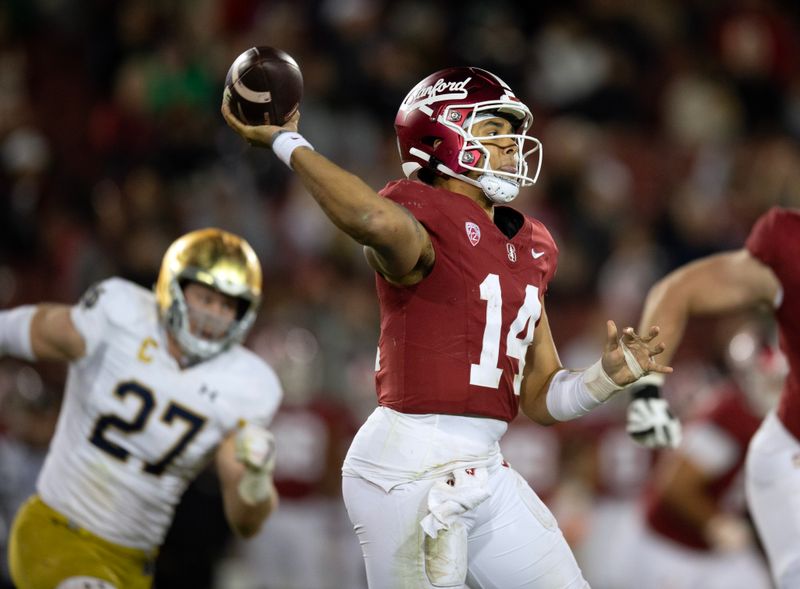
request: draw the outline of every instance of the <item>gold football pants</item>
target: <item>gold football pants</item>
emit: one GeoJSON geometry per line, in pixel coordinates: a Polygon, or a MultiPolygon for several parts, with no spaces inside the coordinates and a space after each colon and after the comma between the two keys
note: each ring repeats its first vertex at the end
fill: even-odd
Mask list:
{"type": "Polygon", "coordinates": [[[34,495],[21,507],[14,520],[9,541],[9,559],[11,574],[17,589],[55,589],[65,580],[74,577],[92,577],[103,580],[119,589],[150,589],[152,585],[155,554],[136,549],[120,546],[103,539],[77,526],[66,517],[45,504],[38,496],[34,495]]]}

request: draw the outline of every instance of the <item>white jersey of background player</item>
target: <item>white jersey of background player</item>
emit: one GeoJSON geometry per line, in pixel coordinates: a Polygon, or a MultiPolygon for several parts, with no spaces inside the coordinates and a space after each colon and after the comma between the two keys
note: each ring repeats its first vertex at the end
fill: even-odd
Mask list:
{"type": "MultiPolygon", "coordinates": [[[[80,586],[88,576],[99,587],[149,587],[153,580],[151,562],[172,520],[174,509],[187,485],[216,454],[228,520],[237,533],[253,535],[276,502],[271,480],[274,445],[266,429],[283,395],[277,377],[268,365],[238,344],[254,321],[261,290],[261,270],[255,255],[243,239],[211,228],[191,233],[174,242],[165,256],[155,293],[115,277],[94,286],[74,308],[46,305],[9,311],[0,326],[10,328],[27,313],[32,352],[38,358],[71,360],[65,394],[57,429],[33,498],[20,511],[15,522],[10,551],[12,573],[19,589],[80,586]],[[65,332],[73,334],[81,353],[68,353],[65,332]],[[99,546],[112,554],[110,558],[86,559],[99,546]],[[42,517],[62,524],[42,529],[42,517]]],[[[6,352],[21,351],[7,344],[6,352]]]]}

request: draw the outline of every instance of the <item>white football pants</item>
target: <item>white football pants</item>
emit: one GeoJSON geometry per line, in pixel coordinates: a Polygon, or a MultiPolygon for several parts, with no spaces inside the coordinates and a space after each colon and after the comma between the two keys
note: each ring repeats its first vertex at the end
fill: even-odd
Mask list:
{"type": "Polygon", "coordinates": [[[774,413],[769,413],[749,445],[746,464],[746,489],[748,506],[767,554],[772,575],[778,589],[794,589],[800,587],[800,442],[789,433],[774,413]]]}
{"type": "MultiPolygon", "coordinates": [[[[585,589],[589,588],[553,516],[527,483],[511,467],[495,465],[489,467],[488,485],[492,495],[474,509],[465,513],[461,519],[467,530],[468,562],[467,585],[470,589],[585,589]]],[[[360,477],[344,476],[343,481],[343,495],[349,516],[360,542],[370,589],[432,589],[445,586],[431,584],[426,572],[424,546],[424,533],[419,523],[427,513],[427,495],[435,480],[422,480],[401,484],[388,492],[360,477]]]]}

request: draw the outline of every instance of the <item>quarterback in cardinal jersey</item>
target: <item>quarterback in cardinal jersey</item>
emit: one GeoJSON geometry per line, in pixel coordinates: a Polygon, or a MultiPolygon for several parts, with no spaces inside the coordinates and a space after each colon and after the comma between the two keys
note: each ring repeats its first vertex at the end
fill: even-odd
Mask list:
{"type": "Polygon", "coordinates": [[[23,307],[0,314],[1,351],[31,359],[69,360],[70,364],[64,399],[55,435],[37,485],[37,493],[20,511],[14,523],[10,546],[11,572],[19,589],[146,588],[152,583],[152,562],[170,524],[176,505],[189,482],[214,457],[222,480],[226,514],[234,530],[252,536],[276,502],[270,476],[272,452],[268,426],[283,394],[276,376],[268,365],[238,344],[252,324],[260,298],[261,270],[249,244],[216,228],[190,233],[175,242],[165,256],[155,293],[116,277],[93,286],[76,306],[46,305],[23,307]]]}
{"type": "Polygon", "coordinates": [[[545,426],[583,415],[647,372],[670,371],[652,359],[661,349],[649,344],[657,330],[640,336],[630,327],[620,335],[612,321],[607,324],[607,341],[601,359],[587,370],[564,371],[553,344],[543,299],[557,266],[558,249],[542,223],[505,206],[538,177],[542,145],[528,134],[534,117],[506,83],[490,72],[475,67],[454,67],[435,72],[418,83],[404,99],[394,120],[405,179],[388,184],[379,194],[314,150],[297,130],[298,114],[282,127],[244,125],[233,116],[226,101],[221,108],[228,124],[252,145],[268,147],[291,167],[331,220],[363,246],[369,264],[375,271],[382,320],[376,380],[379,405],[354,438],[343,465],[343,497],[362,549],[370,588],[481,587],[485,588],[576,589],[588,586],[554,518],[525,480],[504,462],[498,442],[519,410],[545,426]]]}

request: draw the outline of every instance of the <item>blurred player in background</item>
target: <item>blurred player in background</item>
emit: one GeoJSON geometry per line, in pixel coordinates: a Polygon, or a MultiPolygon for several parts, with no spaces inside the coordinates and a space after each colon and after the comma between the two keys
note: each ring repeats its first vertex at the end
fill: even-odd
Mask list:
{"type": "Polygon", "coordinates": [[[350,518],[361,544],[370,587],[475,587],[580,588],[588,586],[552,515],[522,477],[504,462],[497,443],[519,411],[545,426],[584,415],[647,371],[669,371],[652,359],[661,349],[649,345],[654,332],[641,337],[629,328],[619,337],[615,324],[609,321],[603,357],[587,370],[563,371],[552,339],[544,306],[544,294],[556,269],[558,250],[545,226],[505,205],[536,180],[541,160],[540,142],[527,135],[533,115],[504,82],[484,69],[460,67],[437,71],[416,85],[401,104],[395,123],[405,179],[388,184],[380,194],[318,153],[297,131],[298,113],[284,127],[244,125],[233,116],[225,98],[221,109],[229,125],[252,145],[271,148],[284,163],[290,166],[334,224],[360,243],[375,274],[381,313],[381,331],[376,380],[379,405],[354,438],[344,463],[343,494],[350,518]],[[527,157],[538,159],[529,171],[527,157]]]}
{"type": "Polygon", "coordinates": [[[261,533],[241,547],[248,567],[261,586],[277,589],[357,589],[365,585],[363,567],[360,563],[360,549],[354,537],[341,502],[341,465],[349,444],[358,428],[356,420],[347,405],[327,399],[307,399],[302,395],[288,395],[271,424],[278,452],[274,473],[275,486],[281,498],[281,506],[261,533]]]}
{"type": "Polygon", "coordinates": [[[273,369],[239,345],[254,321],[261,297],[261,268],[255,253],[243,239],[215,228],[191,232],[176,240],[164,255],[155,294],[116,277],[93,286],[75,307],[51,304],[20,307],[0,313],[0,353],[28,360],[68,361],[69,373],[57,429],[34,494],[23,506],[14,521],[9,550],[12,577],[18,589],[146,589],[152,585],[154,559],[185,487],[212,457],[220,475],[226,514],[231,527],[244,537],[255,534],[278,500],[271,478],[275,447],[267,427],[283,395],[273,369]]]}
{"type": "Polygon", "coordinates": [[[627,587],[646,589],[667,589],[673,587],[697,587],[725,589],[735,587],[754,589],[771,587],[768,571],[756,547],[750,525],[745,516],[743,468],[748,444],[766,415],[778,400],[788,369],[785,357],[768,339],[760,326],[752,325],[742,330],[731,339],[727,355],[731,377],[714,389],[687,423],[682,443],[676,451],[661,453],[655,473],[645,493],[645,522],[644,535],[637,550],[627,555],[633,566],[627,587]]]}
{"type": "MultiPolygon", "coordinates": [[[[800,587],[800,458],[800,354],[800,266],[797,262],[800,251],[800,211],[775,207],[760,217],[752,229],[744,248],[703,258],[674,271],[654,286],[648,295],[640,325],[658,322],[662,329],[659,340],[667,346],[667,357],[671,357],[681,339],[688,320],[693,316],[723,314],[750,309],[766,308],[773,311],[778,324],[780,348],[787,357],[789,369],[777,410],[768,414],[749,446],[746,462],[746,493],[748,506],[767,554],[773,578],[780,589],[800,587]]],[[[643,415],[629,412],[629,422],[640,428],[643,415]]],[[[649,387],[656,389],[659,382],[651,381],[649,387]]]]}
{"type": "Polygon", "coordinates": [[[579,563],[592,589],[620,589],[630,578],[629,564],[631,555],[636,553],[640,526],[637,510],[638,494],[652,471],[652,452],[631,442],[625,430],[625,398],[617,398],[584,420],[574,422],[568,432],[564,433],[569,473],[569,494],[561,498],[557,505],[574,506],[572,518],[575,523],[574,549],[579,563]]]}

